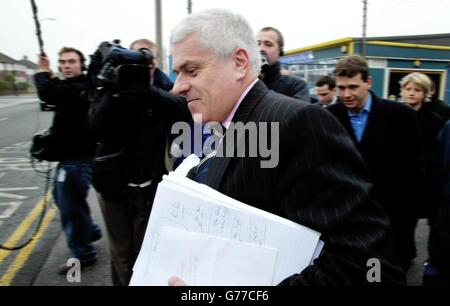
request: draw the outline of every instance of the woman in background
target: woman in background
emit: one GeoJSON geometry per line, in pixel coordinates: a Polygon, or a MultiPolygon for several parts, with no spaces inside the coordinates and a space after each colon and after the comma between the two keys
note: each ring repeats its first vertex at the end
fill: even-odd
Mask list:
{"type": "MultiPolygon", "coordinates": [[[[400,82],[402,100],[417,112],[419,128],[421,133],[421,151],[423,170],[423,185],[421,204],[416,210],[418,218],[428,218],[430,226],[433,228],[433,218],[430,218],[433,212],[435,212],[442,194],[442,176],[439,171],[442,156],[439,149],[438,135],[444,125],[444,119],[438,114],[423,106],[429,102],[432,95],[432,82],[430,78],[424,74],[415,72],[407,75],[400,82]]],[[[426,284],[430,278],[428,274],[431,273],[435,275],[437,271],[434,266],[427,260],[424,275],[424,284],[426,284]]]]}

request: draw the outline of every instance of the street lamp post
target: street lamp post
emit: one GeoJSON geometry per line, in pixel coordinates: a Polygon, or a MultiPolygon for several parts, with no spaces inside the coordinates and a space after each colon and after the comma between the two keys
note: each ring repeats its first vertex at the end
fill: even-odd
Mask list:
{"type": "Polygon", "coordinates": [[[364,57],[365,57],[366,53],[366,44],[367,26],[367,9],[368,1],[366,0],[362,0],[363,4],[363,22],[362,33],[361,52],[361,56],[364,57]]]}
{"type": "Polygon", "coordinates": [[[187,4],[188,14],[192,14],[192,0],[188,0],[187,4]]]}
{"type": "Polygon", "coordinates": [[[155,0],[156,28],[156,42],[158,49],[158,55],[157,62],[159,67],[163,67],[163,62],[162,60],[163,56],[163,52],[162,31],[162,5],[161,0],[155,0]]]}

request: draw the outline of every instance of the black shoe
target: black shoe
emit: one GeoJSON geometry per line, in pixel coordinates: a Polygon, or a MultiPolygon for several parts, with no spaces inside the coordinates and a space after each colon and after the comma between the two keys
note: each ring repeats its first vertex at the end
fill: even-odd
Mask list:
{"type": "Polygon", "coordinates": [[[422,281],[423,286],[428,287],[444,286],[448,287],[450,284],[450,279],[448,278],[444,275],[428,260],[424,263],[424,269],[422,281]]]}
{"type": "MultiPolygon", "coordinates": [[[[69,265],[69,267],[66,263],[61,265],[60,265],[58,270],[58,274],[63,275],[67,275],[68,271],[73,268],[73,265],[69,265]]],[[[80,263],[81,265],[81,269],[91,266],[96,263],[97,259],[95,256],[94,258],[87,261],[81,262],[80,263]]]]}
{"type": "Polygon", "coordinates": [[[102,238],[102,234],[100,229],[97,230],[93,231],[92,230],[91,238],[91,242],[94,242],[100,240],[102,238]]]}

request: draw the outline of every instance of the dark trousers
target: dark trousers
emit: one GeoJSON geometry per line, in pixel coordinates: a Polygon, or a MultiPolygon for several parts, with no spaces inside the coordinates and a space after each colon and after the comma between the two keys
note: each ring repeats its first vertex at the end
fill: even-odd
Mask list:
{"type": "Polygon", "coordinates": [[[53,195],[56,204],[57,204],[61,216],[62,226],[67,238],[68,245],[74,256],[82,262],[90,262],[96,258],[96,251],[91,242],[95,234],[99,235],[100,230],[96,224],[92,220],[87,200],[88,192],[90,187],[92,170],[92,165],[91,161],[72,160],[68,161],[63,161],[59,163],[55,173],[53,195]]]}
{"type": "Polygon", "coordinates": [[[445,229],[439,228],[433,223],[431,223],[428,244],[428,251],[430,258],[429,265],[425,268],[423,281],[425,286],[430,285],[428,286],[441,285],[450,286],[450,233],[446,233],[445,229]]]}
{"type": "Polygon", "coordinates": [[[139,253],[143,240],[148,222],[153,201],[155,195],[156,187],[150,186],[146,188],[129,188],[126,197],[121,200],[115,200],[105,199],[101,194],[97,194],[109,236],[111,263],[111,267],[113,284],[117,286],[127,286],[131,279],[133,267],[139,253]]]}
{"type": "Polygon", "coordinates": [[[409,216],[404,216],[402,217],[391,218],[393,232],[395,244],[396,253],[399,260],[400,264],[405,272],[407,272],[410,266],[411,262],[417,255],[415,241],[415,230],[417,223],[417,219],[409,216]]]}

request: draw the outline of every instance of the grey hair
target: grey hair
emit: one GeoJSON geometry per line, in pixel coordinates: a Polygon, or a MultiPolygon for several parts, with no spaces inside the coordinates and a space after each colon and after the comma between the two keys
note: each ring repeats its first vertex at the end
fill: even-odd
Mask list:
{"type": "Polygon", "coordinates": [[[171,36],[171,44],[172,46],[182,41],[192,34],[198,34],[201,44],[206,48],[211,50],[219,57],[225,59],[230,55],[238,48],[244,48],[249,54],[250,65],[253,71],[259,74],[261,67],[261,57],[254,33],[249,23],[243,16],[224,9],[210,9],[188,16],[178,23],[173,30],[171,36]]]}

